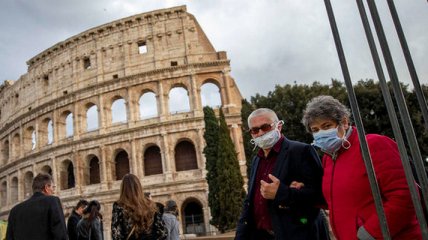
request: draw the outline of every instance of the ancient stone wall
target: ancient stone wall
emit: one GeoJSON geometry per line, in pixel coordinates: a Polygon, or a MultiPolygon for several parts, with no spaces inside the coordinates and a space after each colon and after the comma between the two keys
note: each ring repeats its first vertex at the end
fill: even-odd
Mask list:
{"type": "Polygon", "coordinates": [[[175,199],[180,207],[181,233],[202,233],[213,229],[209,224],[209,214],[205,176],[205,158],[202,152],[205,145],[203,136],[204,128],[201,94],[202,87],[206,84],[214,84],[218,88],[222,106],[233,139],[243,175],[245,174],[245,158],[242,140],[240,111],[242,97],[230,73],[230,65],[225,52],[216,52],[194,17],[188,13],[185,5],[141,14],[118,20],[86,31],[57,44],[27,61],[29,71],[16,81],[5,81],[0,88],[0,219],[6,219],[11,208],[31,195],[31,182],[33,177],[41,172],[51,173],[57,186],[57,194],[61,198],[67,215],[80,198],[97,199],[102,203],[106,239],[110,239],[110,227],[112,204],[117,199],[121,176],[129,172],[139,176],[146,191],[151,192],[155,201],[164,202],[169,199],[175,199]],[[182,111],[170,111],[171,106],[182,103],[170,101],[171,91],[177,88],[187,91],[189,109],[182,111]],[[144,96],[152,96],[156,114],[146,117],[141,112],[144,96]],[[120,114],[114,112],[115,105],[124,105],[125,112],[120,114]]]}

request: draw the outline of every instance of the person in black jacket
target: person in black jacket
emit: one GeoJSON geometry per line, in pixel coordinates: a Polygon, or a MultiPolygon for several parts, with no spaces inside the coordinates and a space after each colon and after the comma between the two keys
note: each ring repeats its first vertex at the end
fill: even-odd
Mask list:
{"type": "Polygon", "coordinates": [[[67,222],[67,228],[69,240],[77,240],[77,225],[79,221],[82,217],[84,209],[85,209],[89,202],[83,199],[82,199],[80,200],[79,200],[76,206],[73,210],[67,222]]]}
{"type": "Polygon", "coordinates": [[[55,191],[55,187],[51,175],[41,173],[34,178],[32,184],[33,196],[25,201],[13,207],[9,215],[6,239],[9,240],[62,240],[68,240],[64,216],[61,203],[59,198],[53,195],[55,191]]]}
{"type": "Polygon", "coordinates": [[[284,124],[271,109],[261,108],[252,112],[248,118],[248,124],[253,143],[259,148],[257,156],[253,159],[248,184],[248,195],[244,201],[243,208],[236,231],[236,240],[271,240],[275,239],[282,240],[310,240],[327,239],[327,233],[321,223],[320,209],[314,206],[323,202],[321,187],[321,182],[323,171],[321,163],[317,154],[311,145],[287,139],[280,133],[284,124]],[[305,184],[300,188],[294,186],[297,182],[305,184]]]}
{"type": "Polygon", "coordinates": [[[104,240],[103,233],[103,229],[102,216],[100,212],[101,206],[99,202],[95,200],[91,200],[88,204],[84,210],[82,219],[78,222],[77,226],[77,230],[78,240],[104,240]]]}

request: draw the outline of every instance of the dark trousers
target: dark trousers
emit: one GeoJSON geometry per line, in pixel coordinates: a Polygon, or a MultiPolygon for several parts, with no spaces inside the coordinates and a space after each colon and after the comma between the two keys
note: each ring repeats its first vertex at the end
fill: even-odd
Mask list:
{"type": "Polygon", "coordinates": [[[260,240],[274,240],[275,238],[274,234],[273,233],[273,232],[265,230],[260,230],[258,229],[255,234],[255,239],[260,240]]]}

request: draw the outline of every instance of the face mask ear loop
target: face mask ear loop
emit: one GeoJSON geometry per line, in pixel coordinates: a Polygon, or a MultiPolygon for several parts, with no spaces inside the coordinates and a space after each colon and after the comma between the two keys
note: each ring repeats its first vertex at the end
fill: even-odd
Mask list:
{"type": "Polygon", "coordinates": [[[253,151],[257,148],[257,144],[255,142],[253,138],[252,140],[251,138],[250,143],[254,145],[254,147],[252,151],[253,151]]]}
{"type": "Polygon", "coordinates": [[[349,128],[349,129],[345,135],[343,136],[342,147],[345,149],[349,149],[351,147],[351,143],[349,142],[347,138],[348,138],[351,133],[352,129],[353,128],[349,128]]]}
{"type": "Polygon", "coordinates": [[[345,149],[349,149],[351,146],[351,144],[345,137],[342,142],[342,147],[345,149]]]}

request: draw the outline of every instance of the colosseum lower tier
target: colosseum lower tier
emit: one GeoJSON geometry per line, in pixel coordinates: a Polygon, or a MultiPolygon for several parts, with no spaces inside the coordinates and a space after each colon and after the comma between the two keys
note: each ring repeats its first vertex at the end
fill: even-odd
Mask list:
{"type": "Polygon", "coordinates": [[[180,210],[181,234],[193,233],[203,235],[216,230],[209,225],[210,213],[208,204],[203,135],[204,131],[203,107],[206,103],[204,95],[205,86],[213,87],[220,102],[216,108],[221,107],[225,114],[235,146],[242,173],[245,177],[245,161],[241,128],[241,95],[230,73],[230,63],[225,52],[216,52],[193,15],[188,13],[184,5],[135,15],[93,28],[60,42],[27,61],[28,71],[17,80],[6,80],[0,87],[0,219],[7,219],[10,209],[16,204],[31,196],[31,183],[34,176],[41,172],[51,173],[57,186],[56,193],[61,199],[66,217],[80,198],[95,199],[101,201],[104,220],[104,234],[106,239],[110,239],[110,230],[112,203],[118,199],[118,192],[122,176],[130,172],[139,176],[146,191],[151,192],[154,201],[163,202],[170,199],[176,200],[180,210]]]}

